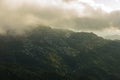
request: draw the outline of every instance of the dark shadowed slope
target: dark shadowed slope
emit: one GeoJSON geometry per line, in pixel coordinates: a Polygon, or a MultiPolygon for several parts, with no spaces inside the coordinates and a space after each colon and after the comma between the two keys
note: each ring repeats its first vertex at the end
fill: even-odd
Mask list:
{"type": "Polygon", "coordinates": [[[17,35],[18,36],[12,35],[1,35],[0,38],[0,76],[1,80],[120,80],[120,61],[120,41],[114,41],[106,40],[92,33],[78,32],[74,32],[66,30],[53,29],[48,27],[40,27],[28,32],[26,32],[26,34],[21,36],[17,35]]]}

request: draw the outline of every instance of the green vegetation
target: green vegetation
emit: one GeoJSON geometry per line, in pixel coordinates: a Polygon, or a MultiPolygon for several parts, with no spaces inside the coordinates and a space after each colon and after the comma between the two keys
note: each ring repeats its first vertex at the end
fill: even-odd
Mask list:
{"type": "Polygon", "coordinates": [[[39,27],[37,28],[26,32],[25,35],[1,35],[0,38],[0,80],[120,80],[120,57],[120,41],[118,41],[106,40],[100,37],[99,37],[93,33],[78,32],[74,32],[66,30],[53,29],[48,27],[39,27]]]}

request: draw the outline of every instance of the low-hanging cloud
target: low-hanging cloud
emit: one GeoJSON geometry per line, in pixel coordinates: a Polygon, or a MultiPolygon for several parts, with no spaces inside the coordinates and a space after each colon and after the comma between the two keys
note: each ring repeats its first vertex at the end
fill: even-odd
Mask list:
{"type": "Polygon", "coordinates": [[[19,31],[23,31],[23,30],[31,28],[30,26],[33,26],[37,24],[39,25],[40,24],[45,25],[49,25],[53,24],[53,25],[60,20],[66,19],[71,17],[76,16],[73,10],[67,10],[67,11],[63,8],[60,7],[56,5],[36,5],[36,3],[30,3],[32,4],[22,1],[24,2],[18,5],[20,6],[15,5],[17,6],[13,7],[7,2],[9,0],[1,0],[0,3],[0,11],[1,9],[0,18],[0,31],[3,32],[7,31],[8,30],[13,30],[17,32],[19,31]]]}
{"type": "Polygon", "coordinates": [[[34,28],[35,24],[40,25],[40,24],[50,26],[61,28],[69,28],[79,30],[102,30],[108,28],[109,28],[112,26],[120,29],[120,22],[119,24],[120,18],[120,13],[119,11],[108,13],[103,10],[100,8],[95,8],[87,3],[80,2],[76,4],[78,5],[79,4],[81,8],[79,10],[72,7],[71,3],[72,4],[74,4],[76,3],[74,2],[78,0],[52,0],[47,3],[48,0],[42,1],[42,0],[36,0],[38,1],[30,0],[20,0],[22,1],[15,0],[11,0],[11,1],[15,2],[13,3],[12,4],[8,2],[9,0],[1,0],[0,3],[0,11],[1,9],[0,16],[0,33],[5,32],[8,30],[13,30],[17,32],[21,32],[24,30],[34,28]],[[42,2],[45,4],[43,6],[42,2]],[[72,3],[69,2],[73,1],[72,2],[72,3]],[[39,1],[39,5],[38,3],[39,1]]]}

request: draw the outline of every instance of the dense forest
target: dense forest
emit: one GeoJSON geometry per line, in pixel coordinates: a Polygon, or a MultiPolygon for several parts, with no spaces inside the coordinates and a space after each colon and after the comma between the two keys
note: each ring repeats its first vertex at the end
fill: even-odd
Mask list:
{"type": "Polygon", "coordinates": [[[68,31],[70,30],[55,29],[48,27],[41,26],[29,31],[27,31],[22,35],[18,35],[11,33],[12,32],[3,35],[2,33],[0,36],[0,80],[120,80],[120,41],[118,40],[107,40],[100,37],[93,33],[80,32],[68,31]]]}

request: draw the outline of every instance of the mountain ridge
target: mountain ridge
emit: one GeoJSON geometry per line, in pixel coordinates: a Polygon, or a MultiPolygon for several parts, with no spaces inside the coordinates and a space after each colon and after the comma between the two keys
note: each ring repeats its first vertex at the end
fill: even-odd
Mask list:
{"type": "Polygon", "coordinates": [[[1,35],[0,38],[0,44],[4,44],[0,46],[0,67],[1,65],[0,71],[4,66],[6,73],[2,76],[4,80],[7,78],[4,76],[10,76],[11,78],[7,80],[15,79],[14,80],[20,79],[18,80],[33,80],[34,77],[37,80],[80,80],[78,79],[85,80],[118,80],[120,79],[118,70],[120,70],[119,65],[119,60],[120,53],[119,55],[120,49],[120,41],[107,40],[97,36],[97,35],[93,33],[80,32],[76,32],[65,30],[55,29],[48,27],[46,27],[42,26],[44,27],[39,27],[27,32],[22,36],[6,35],[1,35]],[[8,72],[12,72],[12,74],[8,74],[8,72]],[[26,76],[31,74],[31,77],[26,76]],[[14,79],[15,75],[17,77],[14,79]],[[14,72],[14,76],[13,78],[13,74],[14,72]],[[24,75],[25,73],[25,76],[21,76],[24,75]]]}

